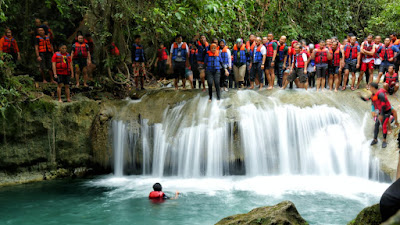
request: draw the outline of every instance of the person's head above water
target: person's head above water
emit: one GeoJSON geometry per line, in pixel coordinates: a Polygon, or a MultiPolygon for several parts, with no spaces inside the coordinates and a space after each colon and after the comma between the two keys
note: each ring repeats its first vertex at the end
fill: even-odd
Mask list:
{"type": "Polygon", "coordinates": [[[153,186],[153,190],[156,191],[162,191],[162,187],[160,183],[155,183],[153,186]]]}

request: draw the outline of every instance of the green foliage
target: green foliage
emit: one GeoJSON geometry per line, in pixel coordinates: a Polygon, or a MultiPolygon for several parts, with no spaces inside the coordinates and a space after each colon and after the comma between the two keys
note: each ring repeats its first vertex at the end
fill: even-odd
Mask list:
{"type": "Polygon", "coordinates": [[[381,12],[373,16],[372,17],[368,22],[368,26],[366,27],[366,31],[370,33],[378,34],[384,37],[394,32],[398,32],[398,31],[400,27],[400,1],[395,0],[385,1],[381,0],[377,3],[385,6],[381,12]]]}

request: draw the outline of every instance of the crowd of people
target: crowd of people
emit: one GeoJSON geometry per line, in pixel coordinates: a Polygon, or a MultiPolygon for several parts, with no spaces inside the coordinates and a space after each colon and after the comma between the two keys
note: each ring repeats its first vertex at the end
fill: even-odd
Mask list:
{"type": "MultiPolygon", "coordinates": [[[[179,80],[182,79],[182,88],[186,89],[187,79],[192,89],[199,88],[206,92],[206,80],[208,85],[209,99],[212,100],[214,85],[218,101],[221,97],[221,90],[227,91],[231,88],[246,89],[257,89],[261,90],[265,87],[270,90],[277,86],[285,90],[287,86],[307,89],[315,86],[317,91],[327,89],[335,91],[349,89],[354,90],[359,89],[365,74],[366,88],[369,89],[370,85],[374,81],[379,84],[383,76],[384,83],[383,88],[390,94],[396,93],[399,88],[398,73],[400,63],[399,52],[400,39],[397,39],[397,35],[393,34],[383,40],[380,36],[374,37],[370,35],[363,40],[358,39],[350,32],[345,39],[341,41],[336,37],[320,41],[316,44],[311,43],[307,44],[305,40],[287,42],[286,36],[282,36],[276,41],[273,34],[269,33],[266,37],[257,37],[252,34],[246,42],[241,37],[236,40],[231,49],[225,40],[215,38],[209,43],[205,35],[198,36],[190,42],[184,42],[182,35],[177,35],[170,48],[160,43],[155,64],[160,81],[173,76],[175,89],[178,89],[179,80]],[[374,80],[374,69],[378,70],[378,77],[374,80]]],[[[80,76],[83,75],[83,85],[87,86],[88,76],[95,68],[93,61],[94,44],[90,34],[85,35],[78,33],[69,53],[61,50],[67,45],[63,44],[54,47],[54,34],[46,21],[42,23],[40,19],[35,19],[35,30],[31,32],[35,39],[34,43],[36,58],[40,66],[39,70],[42,75],[43,83],[47,83],[47,76],[53,84],[57,82],[60,90],[63,83],[66,88],[67,101],[70,101],[68,88],[72,78],[75,78],[75,86],[80,87],[80,76]]],[[[130,52],[135,85],[137,89],[144,89],[144,81],[147,75],[146,66],[147,60],[144,47],[141,43],[141,35],[136,35],[130,52]]],[[[13,37],[11,29],[7,29],[4,36],[0,40],[0,52],[9,54],[14,62],[21,59],[17,42],[13,37]]],[[[119,51],[115,44],[110,42],[110,54],[119,56],[119,51]]]]}
{"type": "MultiPolygon", "coordinates": [[[[179,82],[182,78],[182,87],[186,90],[186,80],[190,81],[191,88],[201,88],[204,92],[207,88],[205,83],[207,79],[210,100],[211,102],[214,85],[219,101],[221,89],[228,92],[228,88],[249,89],[261,89],[265,87],[269,90],[277,86],[285,90],[288,85],[306,89],[313,87],[320,91],[326,88],[333,91],[344,90],[348,87],[353,91],[359,88],[365,76],[367,90],[372,82],[380,83],[383,75],[384,89],[390,94],[394,94],[399,89],[398,74],[400,62],[398,51],[400,43],[395,33],[382,40],[380,36],[374,37],[370,35],[362,41],[350,33],[341,41],[336,37],[320,41],[316,44],[307,44],[305,40],[293,40],[288,45],[286,36],[282,36],[276,41],[273,34],[269,33],[266,37],[257,37],[252,34],[246,42],[241,38],[237,39],[231,50],[224,39],[219,40],[215,38],[209,44],[205,35],[201,35],[197,40],[188,43],[184,42],[181,35],[177,35],[175,41],[169,50],[161,43],[157,55],[157,70],[161,80],[166,78],[168,70],[172,71],[176,90],[179,82]],[[378,71],[378,78],[374,81],[374,70],[378,71]],[[356,74],[359,70],[358,79],[356,74]]],[[[137,36],[135,47],[140,50],[136,58],[131,58],[134,62],[135,76],[142,76],[146,73],[144,65],[145,57],[137,57],[144,53],[143,48],[140,44],[140,36],[137,36]]]]}

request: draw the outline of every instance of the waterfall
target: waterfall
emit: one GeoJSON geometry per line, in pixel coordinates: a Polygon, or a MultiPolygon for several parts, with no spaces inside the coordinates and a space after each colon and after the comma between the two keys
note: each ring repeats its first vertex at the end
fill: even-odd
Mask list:
{"type": "Polygon", "coordinates": [[[134,132],[130,126],[131,121],[113,121],[112,128],[114,155],[114,172],[116,176],[121,176],[125,168],[130,168],[128,173],[158,176],[201,177],[217,177],[225,175],[244,175],[248,176],[269,175],[318,175],[322,176],[339,175],[378,179],[379,175],[379,162],[370,155],[369,145],[364,134],[364,125],[368,117],[354,119],[348,114],[338,109],[324,105],[302,108],[281,103],[279,101],[249,92],[238,92],[236,99],[225,99],[220,102],[207,103],[208,98],[199,96],[191,100],[165,110],[162,123],[151,125],[144,119],[139,122],[141,127],[134,132]],[[129,160],[123,159],[126,155],[130,155],[129,160]]]}

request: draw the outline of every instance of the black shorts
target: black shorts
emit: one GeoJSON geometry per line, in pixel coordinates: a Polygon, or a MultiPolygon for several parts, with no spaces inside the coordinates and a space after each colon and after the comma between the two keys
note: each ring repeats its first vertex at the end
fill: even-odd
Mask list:
{"type": "Polygon", "coordinates": [[[330,66],[328,67],[329,75],[333,74],[332,75],[340,74],[339,73],[339,68],[341,67],[337,66],[330,66]]]}
{"type": "Polygon", "coordinates": [[[271,69],[272,68],[271,65],[272,61],[272,57],[266,57],[264,69],[271,69]]]}
{"type": "Polygon", "coordinates": [[[356,64],[358,63],[355,62],[346,62],[345,65],[344,70],[349,70],[349,72],[355,72],[353,73],[357,72],[356,64]]]}
{"type": "Polygon", "coordinates": [[[304,68],[294,68],[294,69],[290,75],[289,74],[288,79],[291,83],[292,82],[298,77],[300,82],[302,83],[306,83],[307,81],[307,74],[304,74],[304,68]]]}
{"type": "Polygon", "coordinates": [[[379,67],[379,71],[380,73],[384,73],[388,72],[389,65],[390,66],[394,66],[394,64],[385,64],[384,66],[383,61],[382,63],[379,67]]]}
{"type": "Polygon", "coordinates": [[[53,54],[50,52],[43,53],[45,52],[41,53],[39,53],[39,57],[40,56],[42,60],[40,62],[40,67],[43,71],[52,70],[52,58],[53,54]]]}
{"type": "Polygon", "coordinates": [[[178,78],[184,79],[185,77],[185,71],[186,63],[184,62],[174,62],[173,68],[174,74],[174,78],[176,79],[180,79],[178,78]]]}
{"type": "Polygon", "coordinates": [[[318,67],[317,65],[316,70],[316,74],[317,78],[325,78],[327,74],[326,73],[328,68],[325,66],[318,67]]]}
{"type": "Polygon", "coordinates": [[[76,58],[78,59],[73,59],[73,62],[74,68],[78,68],[82,71],[86,66],[87,68],[87,58],[76,58]]]}
{"type": "Polygon", "coordinates": [[[70,83],[71,76],[69,75],[57,75],[57,83],[60,84],[69,85],[70,83]]]}

